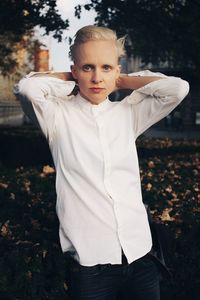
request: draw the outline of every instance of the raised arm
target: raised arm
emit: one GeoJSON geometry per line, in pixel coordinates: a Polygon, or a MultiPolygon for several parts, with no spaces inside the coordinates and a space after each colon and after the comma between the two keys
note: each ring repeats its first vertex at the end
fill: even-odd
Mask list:
{"type": "Polygon", "coordinates": [[[35,122],[39,123],[40,126],[45,136],[49,138],[50,134],[54,128],[55,114],[59,101],[67,100],[69,95],[75,87],[75,83],[72,76],[70,72],[63,73],[45,72],[42,73],[38,72],[32,72],[26,76],[15,86],[14,91],[15,94],[20,101],[25,114],[35,122]]]}
{"type": "Polygon", "coordinates": [[[52,77],[60,79],[66,81],[75,81],[73,77],[71,72],[56,72],[49,71],[45,72],[32,72],[32,77],[52,77]]]}
{"type": "Polygon", "coordinates": [[[166,116],[185,98],[189,91],[189,86],[188,82],[177,77],[169,76],[159,73],[154,73],[148,70],[126,75],[122,74],[119,78],[117,82],[117,88],[130,89],[134,91],[124,100],[132,105],[133,117],[133,123],[135,135],[136,138],[151,126],[166,116]]]}
{"type": "Polygon", "coordinates": [[[118,79],[116,83],[117,87],[117,89],[126,89],[135,90],[140,88],[154,81],[156,81],[164,78],[165,77],[147,76],[130,76],[127,74],[121,74],[118,79]]]}

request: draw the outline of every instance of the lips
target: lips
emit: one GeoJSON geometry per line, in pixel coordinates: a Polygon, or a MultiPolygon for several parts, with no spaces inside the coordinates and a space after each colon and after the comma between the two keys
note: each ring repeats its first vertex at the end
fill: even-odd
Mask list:
{"type": "Polygon", "coordinates": [[[94,87],[95,88],[90,88],[90,90],[94,93],[98,93],[96,94],[100,93],[105,90],[104,88],[94,87]]]}

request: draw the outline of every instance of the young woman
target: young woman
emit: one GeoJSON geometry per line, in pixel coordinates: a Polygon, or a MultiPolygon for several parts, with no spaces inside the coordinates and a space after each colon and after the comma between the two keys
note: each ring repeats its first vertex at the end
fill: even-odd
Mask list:
{"type": "Polygon", "coordinates": [[[70,52],[73,63],[71,67],[71,72],[61,73],[31,73],[19,82],[17,92],[25,112],[31,117],[36,119],[49,143],[56,170],[57,212],[60,223],[60,241],[63,252],[67,252],[71,258],[69,287],[70,299],[77,299],[112,300],[116,299],[159,300],[159,272],[156,266],[148,254],[152,246],[152,241],[146,212],[142,199],[137,153],[135,143],[136,138],[152,125],[170,113],[184,98],[187,94],[189,89],[187,82],[179,78],[169,77],[159,73],[144,71],[127,75],[120,73],[119,59],[124,53],[124,38],[118,40],[115,32],[107,28],[92,26],[86,26],[78,31],[70,52]],[[132,93],[119,102],[111,102],[108,98],[111,92],[121,89],[131,89],[132,93]],[[76,96],[71,93],[77,83],[79,91],[76,96]]]}

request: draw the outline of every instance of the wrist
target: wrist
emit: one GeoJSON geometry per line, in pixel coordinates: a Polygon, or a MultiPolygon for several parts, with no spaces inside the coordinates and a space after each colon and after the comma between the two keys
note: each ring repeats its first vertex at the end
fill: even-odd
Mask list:
{"type": "Polygon", "coordinates": [[[72,72],[51,72],[51,76],[54,77],[58,78],[65,81],[74,81],[74,79],[71,73],[72,72]]]}
{"type": "Polygon", "coordinates": [[[122,73],[121,73],[116,82],[117,89],[124,89],[125,87],[125,80],[128,76],[128,74],[122,73]]]}

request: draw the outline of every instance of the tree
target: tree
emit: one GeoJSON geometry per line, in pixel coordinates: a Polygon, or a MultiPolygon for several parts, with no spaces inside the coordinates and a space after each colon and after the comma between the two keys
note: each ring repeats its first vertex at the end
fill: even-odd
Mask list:
{"type": "Polygon", "coordinates": [[[106,26],[116,30],[121,35],[128,35],[129,41],[126,46],[128,54],[133,54],[142,58],[144,63],[151,63],[156,64],[167,63],[168,67],[179,68],[189,68],[198,72],[200,65],[200,0],[165,0],[161,1],[155,0],[150,1],[146,0],[90,0],[89,4],[81,6],[81,5],[76,6],[75,15],[79,18],[83,8],[87,10],[93,9],[97,12],[97,16],[95,20],[96,24],[106,26]]]}
{"type": "Polygon", "coordinates": [[[53,33],[53,37],[60,41],[61,41],[62,37],[62,33],[69,25],[67,20],[63,20],[59,14],[56,5],[56,0],[4,0],[0,2],[0,70],[3,75],[16,71],[17,62],[14,54],[17,48],[21,44],[28,48],[29,42],[34,30],[35,26],[39,26],[45,30],[46,34],[53,33]],[[24,40],[24,36],[29,37],[24,40]]]}

